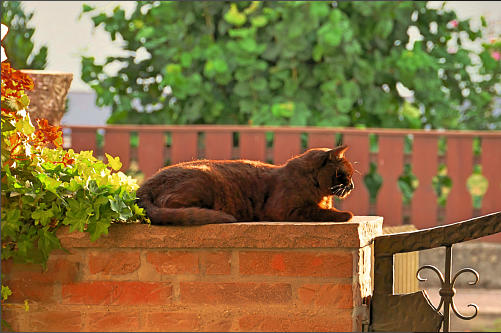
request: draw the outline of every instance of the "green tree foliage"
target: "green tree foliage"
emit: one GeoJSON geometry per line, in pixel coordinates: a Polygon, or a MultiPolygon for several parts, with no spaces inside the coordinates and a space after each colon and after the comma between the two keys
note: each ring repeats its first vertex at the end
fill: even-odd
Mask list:
{"type": "Polygon", "coordinates": [[[130,16],[117,6],[111,14],[99,13],[92,7],[84,4],[83,12],[90,12],[95,27],[102,26],[114,41],[120,37],[129,56],[108,57],[104,63],[98,65],[93,57],[82,57],[82,79],[97,92],[97,105],[113,107],[108,123],[229,124],[342,126],[422,128],[474,128],[501,127],[501,120],[493,112],[499,91],[501,64],[492,54],[494,45],[484,45],[479,53],[462,46],[482,36],[481,30],[473,30],[468,20],[459,20],[453,11],[426,8],[426,2],[202,2],[195,2],[139,2],[130,16]],[[406,102],[398,93],[397,83],[413,91],[414,99],[406,102]],[[408,29],[419,29],[422,38],[410,46],[408,29]],[[107,74],[111,63],[122,68],[114,75],[107,74]]]}
{"type": "Polygon", "coordinates": [[[44,69],[47,64],[47,46],[42,46],[36,52],[34,49],[33,35],[36,30],[28,25],[34,14],[33,12],[25,13],[21,1],[2,1],[1,23],[5,24],[13,33],[7,34],[2,43],[6,50],[9,61],[14,68],[23,69],[44,69]]]}

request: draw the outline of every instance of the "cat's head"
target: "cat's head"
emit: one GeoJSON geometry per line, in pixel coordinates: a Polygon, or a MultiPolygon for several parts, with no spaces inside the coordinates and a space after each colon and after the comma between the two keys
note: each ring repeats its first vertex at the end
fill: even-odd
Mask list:
{"type": "Polygon", "coordinates": [[[333,149],[323,148],[312,148],[299,157],[303,160],[301,164],[309,167],[314,185],[319,188],[323,195],[334,195],[342,199],[348,196],[354,188],[354,184],[352,178],[354,170],[353,165],[345,158],[345,153],[348,149],[348,146],[340,146],[333,149]]]}

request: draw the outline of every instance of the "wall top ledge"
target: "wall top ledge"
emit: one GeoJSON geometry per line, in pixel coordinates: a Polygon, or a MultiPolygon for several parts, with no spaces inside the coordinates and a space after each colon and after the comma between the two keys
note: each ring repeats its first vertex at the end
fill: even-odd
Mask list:
{"type": "Polygon", "coordinates": [[[343,223],[325,222],[255,222],[220,224],[213,224],[189,227],[173,226],[156,226],[144,224],[112,224],[108,235],[104,235],[95,242],[90,241],[89,234],[80,232],[69,232],[69,228],[63,227],[58,231],[58,235],[64,248],[269,248],[359,248],[370,244],[375,236],[382,235],[383,217],[375,216],[355,216],[352,221],[343,223]]]}

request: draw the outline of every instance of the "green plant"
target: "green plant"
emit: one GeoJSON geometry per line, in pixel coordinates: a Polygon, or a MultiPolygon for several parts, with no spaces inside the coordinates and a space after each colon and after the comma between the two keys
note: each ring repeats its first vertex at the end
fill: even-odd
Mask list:
{"type": "MultiPolygon", "coordinates": [[[[1,69],[1,217],[2,260],[11,258],[15,261],[45,265],[52,250],[62,248],[56,232],[62,226],[69,226],[70,231],[84,231],[90,233],[90,239],[94,241],[102,235],[107,234],[110,224],[114,222],[137,222],[145,219],[143,210],[135,204],[135,191],[138,186],[135,180],[118,171],[121,167],[120,160],[107,154],[107,163],[97,160],[89,150],[76,153],[72,150],[66,151],[61,148],[62,138],[61,128],[49,125],[46,119],[38,120],[36,129],[31,122],[28,110],[29,100],[24,90],[33,89],[33,81],[26,75],[11,68],[9,62],[2,62],[1,69]]],[[[2,284],[2,305],[12,292],[9,287],[2,284]]],[[[9,325],[2,320],[2,325],[9,325]]]]}
{"type": "Polygon", "coordinates": [[[46,120],[38,121],[38,130],[32,125],[28,113],[23,110],[28,106],[29,101],[23,89],[32,87],[29,78],[10,68],[9,63],[2,63],[2,118],[1,122],[2,136],[2,213],[2,259],[13,258],[22,262],[45,263],[51,250],[61,247],[54,232],[62,225],[68,225],[71,231],[88,231],[92,240],[106,233],[112,221],[136,221],[142,218],[143,212],[135,203],[135,190],[138,186],[133,179],[118,171],[121,167],[120,159],[107,155],[108,163],[97,160],[89,150],[76,153],[72,150],[66,151],[61,148],[61,129],[48,124],[46,120]],[[52,144],[57,148],[48,148],[52,144]]]}
{"type": "Polygon", "coordinates": [[[426,2],[222,2],[146,2],[140,1],[129,17],[119,6],[109,16],[88,5],[83,5],[83,13],[90,13],[95,27],[102,26],[114,41],[119,35],[124,41],[123,48],[131,55],[119,57],[108,57],[104,63],[98,65],[93,57],[82,57],[82,78],[97,93],[97,105],[110,105],[113,111],[108,123],[161,123],[184,124],[200,123],[221,124],[229,123],[248,124],[424,128],[500,128],[501,120],[493,114],[495,97],[500,95],[496,84],[500,81],[501,63],[498,58],[498,41],[484,46],[478,54],[462,46],[467,42],[481,37],[483,32],[471,29],[468,20],[459,20],[453,11],[426,8],[426,2]],[[397,89],[400,84],[412,90],[414,101],[405,104],[397,89]],[[418,29],[422,38],[410,46],[408,31],[412,27],[418,29]],[[122,66],[115,75],[108,75],[106,69],[112,64],[122,66]]]}
{"type": "Polygon", "coordinates": [[[42,46],[35,52],[33,38],[35,29],[29,25],[30,21],[35,13],[31,12],[26,13],[23,7],[22,2],[18,1],[2,1],[1,8],[2,8],[1,19],[1,23],[9,27],[11,31],[15,31],[16,33],[8,34],[2,42],[7,50],[7,55],[13,68],[24,69],[44,69],[47,64],[47,46],[42,46]]]}

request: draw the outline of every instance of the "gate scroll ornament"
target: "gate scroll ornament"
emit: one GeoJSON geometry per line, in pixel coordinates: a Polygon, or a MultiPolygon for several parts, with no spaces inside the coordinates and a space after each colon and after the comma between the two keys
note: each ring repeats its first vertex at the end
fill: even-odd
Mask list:
{"type": "Polygon", "coordinates": [[[467,320],[474,318],[478,312],[478,307],[474,304],[468,304],[475,310],[474,314],[467,316],[460,313],[454,303],[453,298],[455,294],[454,284],[459,276],[464,273],[473,273],[474,281],[469,282],[470,286],[476,284],[479,279],[478,273],[470,268],[463,268],[451,277],[452,257],[452,248],[453,244],[475,239],[501,232],[501,212],[491,214],[444,226],[409,232],[393,234],[376,237],[374,243],[374,293],[371,303],[369,331],[406,331],[437,332],[442,328],[444,332],[449,332],[450,310],[459,318],[467,320]],[[409,294],[393,295],[393,255],[397,253],[419,251],[444,246],[446,251],[444,275],[435,266],[427,265],[420,267],[416,273],[417,278],[421,281],[427,280],[420,276],[420,272],[426,269],[434,271],[440,280],[441,286],[439,293],[441,297],[440,304],[434,308],[423,290],[409,294]]]}

